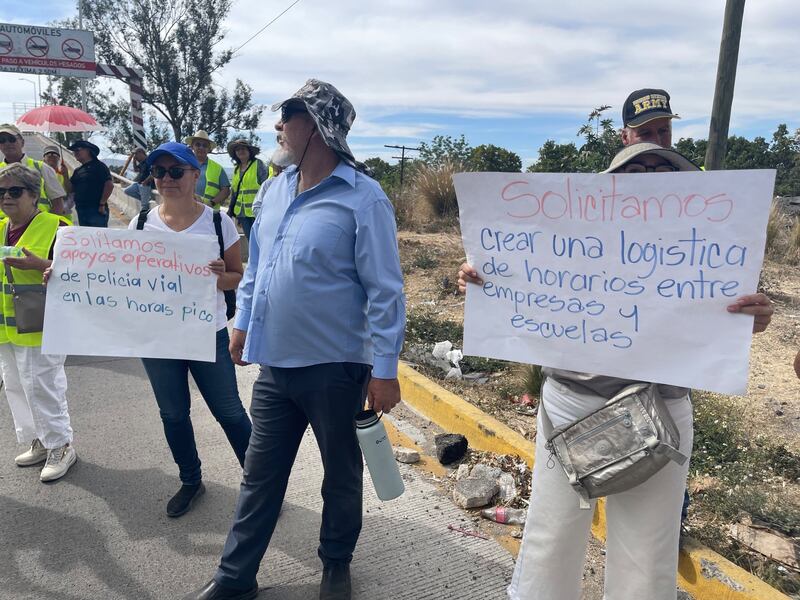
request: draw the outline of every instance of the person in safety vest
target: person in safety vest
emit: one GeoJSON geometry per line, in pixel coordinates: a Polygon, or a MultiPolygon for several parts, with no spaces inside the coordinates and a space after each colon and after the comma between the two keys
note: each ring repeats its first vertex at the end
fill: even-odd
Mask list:
{"type": "Polygon", "coordinates": [[[253,203],[262,183],[273,176],[272,169],[255,157],[261,150],[242,137],[229,143],[227,147],[228,153],[235,165],[232,181],[232,194],[228,214],[236,217],[248,241],[250,237],[250,231],[255,218],[253,203]]]}
{"type": "Polygon", "coordinates": [[[21,467],[45,463],[40,475],[40,481],[51,481],[63,477],[76,460],[76,452],[72,445],[73,437],[66,397],[67,381],[64,366],[65,356],[41,353],[42,332],[36,327],[17,319],[14,292],[23,287],[42,286],[44,272],[51,264],[52,249],[59,226],[66,223],[63,217],[42,211],[38,206],[41,176],[38,170],[16,163],[0,169],[0,205],[7,216],[0,221],[0,233],[3,237],[4,251],[3,267],[0,271],[2,278],[2,300],[0,306],[0,365],[6,395],[14,421],[18,442],[29,445],[29,449],[16,457],[15,463],[21,467]]]}
{"type": "Polygon", "coordinates": [[[63,158],[59,146],[54,145],[44,146],[43,153],[43,162],[53,169],[59,182],[64,189],[66,196],[63,202],[63,215],[72,222],[72,210],[74,207],[74,197],[70,179],[71,173],[63,158]]]}
{"type": "Polygon", "coordinates": [[[199,178],[196,185],[195,194],[200,201],[214,209],[219,209],[230,194],[230,183],[227,175],[220,164],[209,158],[209,152],[216,148],[216,143],[210,139],[207,132],[199,129],[194,135],[186,138],[185,142],[193,151],[201,167],[199,178]]]}
{"type": "MultiPolygon", "coordinates": [[[[0,168],[13,163],[20,163],[36,170],[42,175],[39,194],[39,209],[44,212],[52,212],[56,214],[64,214],[63,203],[66,193],[55,172],[50,166],[26,156],[23,149],[25,142],[20,130],[12,124],[0,124],[0,152],[4,157],[0,164],[0,168]]],[[[0,210],[0,218],[5,216],[0,210]]]]}

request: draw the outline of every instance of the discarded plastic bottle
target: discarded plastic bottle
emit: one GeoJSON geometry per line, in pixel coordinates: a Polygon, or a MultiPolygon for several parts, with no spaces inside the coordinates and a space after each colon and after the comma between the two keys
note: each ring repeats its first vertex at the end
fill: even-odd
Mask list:
{"type": "Polygon", "coordinates": [[[382,501],[392,500],[400,496],[404,491],[404,486],[385,428],[378,415],[372,410],[360,411],[355,420],[357,437],[367,464],[372,481],[378,496],[382,501]]]}
{"type": "Polygon", "coordinates": [[[522,509],[515,509],[502,506],[498,506],[490,508],[484,509],[480,512],[483,517],[501,524],[518,525],[524,525],[526,518],[526,511],[522,509]]]}
{"type": "Polygon", "coordinates": [[[20,248],[15,246],[0,246],[0,258],[13,257],[22,257],[24,256],[20,248]]]}

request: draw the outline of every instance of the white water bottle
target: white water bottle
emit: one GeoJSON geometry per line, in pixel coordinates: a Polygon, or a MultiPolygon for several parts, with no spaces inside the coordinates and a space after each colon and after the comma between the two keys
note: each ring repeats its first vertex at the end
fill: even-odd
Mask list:
{"type": "Polygon", "coordinates": [[[404,485],[397,466],[386,430],[378,415],[372,410],[366,410],[360,412],[356,417],[356,432],[361,449],[366,461],[372,481],[378,497],[383,501],[391,500],[400,496],[404,491],[404,485]]]}

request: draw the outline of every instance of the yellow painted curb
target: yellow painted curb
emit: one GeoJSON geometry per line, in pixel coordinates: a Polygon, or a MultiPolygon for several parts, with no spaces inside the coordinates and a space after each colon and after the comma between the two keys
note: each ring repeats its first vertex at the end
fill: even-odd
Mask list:
{"type": "MultiPolygon", "coordinates": [[[[471,448],[502,454],[512,454],[524,459],[531,468],[534,461],[534,444],[504,424],[417,372],[407,365],[401,363],[398,374],[403,401],[424,416],[449,432],[461,433],[466,436],[471,448]]],[[[691,539],[685,539],[680,553],[678,575],[678,585],[696,600],[790,600],[788,597],[711,550],[691,539]]],[[[605,540],[605,523],[604,504],[601,500],[593,520],[592,532],[598,539],[605,540]]]]}

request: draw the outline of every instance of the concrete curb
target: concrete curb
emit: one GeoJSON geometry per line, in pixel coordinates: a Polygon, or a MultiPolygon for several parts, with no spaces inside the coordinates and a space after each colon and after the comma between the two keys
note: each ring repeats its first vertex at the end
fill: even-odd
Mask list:
{"type": "MultiPolygon", "coordinates": [[[[398,374],[403,401],[415,410],[447,431],[463,434],[467,437],[471,448],[502,454],[513,454],[522,458],[532,467],[534,460],[534,445],[515,431],[414,370],[407,365],[401,363],[398,374]]],[[[696,600],[790,600],[788,597],[708,548],[689,538],[681,546],[677,584],[696,600]]],[[[605,541],[605,523],[604,504],[601,500],[594,516],[592,530],[595,537],[605,541]]]]}

